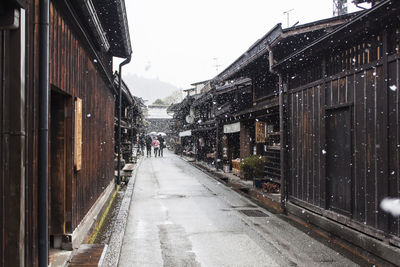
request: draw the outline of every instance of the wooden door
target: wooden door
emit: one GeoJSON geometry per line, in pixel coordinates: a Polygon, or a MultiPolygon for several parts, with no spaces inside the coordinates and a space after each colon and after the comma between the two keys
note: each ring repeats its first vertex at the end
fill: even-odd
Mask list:
{"type": "Polygon", "coordinates": [[[352,158],[351,155],[351,110],[348,106],[344,108],[336,109],[331,109],[326,111],[326,147],[324,153],[326,153],[326,163],[327,195],[327,208],[341,213],[347,215],[351,215],[351,190],[352,186],[351,171],[352,158]]]}
{"type": "Polygon", "coordinates": [[[55,236],[59,236],[64,235],[70,226],[70,218],[66,215],[70,213],[70,180],[72,179],[71,166],[72,162],[71,137],[71,120],[70,109],[71,101],[70,97],[52,89],[51,94],[50,132],[50,163],[49,196],[49,213],[50,235],[55,236]],[[66,228],[66,223],[68,224],[66,228]]]}

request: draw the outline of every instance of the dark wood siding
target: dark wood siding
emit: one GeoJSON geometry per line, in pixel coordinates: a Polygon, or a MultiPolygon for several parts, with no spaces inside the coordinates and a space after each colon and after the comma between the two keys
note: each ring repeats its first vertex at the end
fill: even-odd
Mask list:
{"type": "MultiPolygon", "coordinates": [[[[29,1],[26,9],[21,11],[21,18],[27,18],[17,30],[0,30],[0,174],[0,266],[37,266],[38,252],[37,214],[38,192],[38,120],[39,44],[39,0],[29,1]],[[26,73],[21,73],[21,62],[25,62],[26,73]],[[26,27],[25,35],[19,33],[26,27]],[[23,43],[23,36],[25,36],[25,47],[23,43]],[[25,49],[26,55],[22,53],[25,49]]],[[[83,140],[83,166],[81,171],[75,173],[70,162],[66,174],[70,177],[66,193],[68,200],[66,204],[65,233],[71,233],[76,227],[113,178],[113,170],[114,98],[111,87],[111,81],[107,78],[112,75],[112,63],[110,54],[94,51],[81,30],[71,16],[64,14],[68,13],[63,8],[56,9],[53,3],[62,4],[63,1],[52,1],[51,8],[50,43],[50,88],[66,98],[66,110],[64,119],[68,125],[73,125],[73,97],[80,97],[83,101],[83,125],[84,129],[83,140]],[[94,52],[105,62],[94,62],[94,52]]],[[[65,137],[71,143],[74,137],[72,127],[65,127],[65,137]]],[[[73,159],[73,150],[71,146],[65,149],[65,158],[73,159]]]]}
{"type": "MultiPolygon", "coordinates": [[[[25,158],[26,146],[25,107],[24,107],[26,95],[24,70],[25,64],[24,41],[25,31],[23,26],[17,29],[11,30],[0,30],[0,115],[0,205],[0,243],[0,266],[21,266],[24,262],[25,245],[24,238],[25,230],[24,226],[25,220],[25,170],[26,162],[25,158]]],[[[23,21],[23,13],[21,16],[23,21]]]]}
{"type": "MultiPolygon", "coordinates": [[[[3,162],[3,145],[3,93],[4,89],[3,87],[4,71],[3,73],[4,65],[4,56],[3,52],[4,50],[3,45],[4,47],[3,39],[4,31],[0,31],[0,117],[1,121],[0,126],[1,139],[0,140],[0,166],[2,170],[4,169],[3,162]]],[[[3,238],[5,236],[4,232],[3,217],[4,210],[3,199],[4,194],[3,189],[4,178],[3,175],[3,170],[0,175],[1,180],[0,183],[0,233],[2,238],[0,240],[0,260],[0,266],[4,266],[4,260],[5,258],[3,244],[4,243],[3,238]]]]}
{"type": "Polygon", "coordinates": [[[378,207],[384,197],[399,197],[400,188],[399,173],[400,158],[399,107],[399,54],[382,57],[382,47],[378,41],[376,51],[369,56],[378,60],[372,62],[368,61],[368,55],[364,55],[366,64],[358,68],[339,73],[303,86],[289,90],[289,107],[288,111],[290,139],[289,160],[290,166],[289,189],[289,197],[292,201],[326,215],[381,238],[388,232],[397,243],[400,235],[399,226],[399,219],[386,214],[378,207]],[[340,128],[349,132],[345,143],[332,136],[333,129],[330,125],[336,120],[330,116],[336,116],[336,112],[345,110],[346,123],[351,122],[348,126],[340,128]],[[351,173],[350,177],[341,179],[351,186],[335,185],[327,178],[333,169],[339,166],[351,173]],[[347,156],[335,165],[329,148],[333,143],[338,146],[338,155],[347,156]],[[338,216],[322,210],[336,211],[351,220],[338,219],[338,216]],[[336,190],[340,190],[340,194],[329,196],[336,190]],[[332,207],[332,200],[336,203],[332,207]]]}
{"type": "MultiPolygon", "coordinates": [[[[76,173],[73,169],[73,163],[69,164],[67,173],[72,176],[67,187],[67,232],[73,231],[97,199],[114,177],[113,157],[114,113],[114,97],[109,85],[99,71],[98,61],[94,59],[66,19],[62,15],[55,5],[51,4],[50,15],[50,84],[68,96],[82,98],[83,121],[82,169],[76,173]]],[[[68,137],[73,138],[74,131],[70,127],[68,137]]],[[[72,149],[67,157],[73,157],[72,149]]]]}
{"type": "Polygon", "coordinates": [[[351,167],[352,163],[351,156],[352,152],[351,147],[351,113],[349,107],[340,107],[342,108],[331,109],[327,110],[326,117],[326,182],[327,208],[347,215],[351,215],[351,175],[351,167]]]}
{"type": "Polygon", "coordinates": [[[290,136],[290,144],[297,144],[289,146],[291,171],[289,195],[318,206],[323,206],[323,203],[320,203],[320,196],[325,192],[321,192],[321,163],[323,145],[321,141],[321,122],[319,119],[321,116],[320,108],[321,104],[321,86],[315,86],[304,90],[291,93],[289,98],[290,136]]]}
{"type": "MultiPolygon", "coordinates": [[[[388,86],[393,89],[388,90],[388,97],[389,101],[388,106],[388,153],[389,157],[388,158],[389,196],[395,197],[399,197],[400,193],[400,124],[399,126],[400,118],[400,78],[400,70],[399,66],[400,62],[399,57],[388,63],[388,86]]],[[[400,236],[400,217],[390,219],[389,230],[391,234],[400,236]]]]}

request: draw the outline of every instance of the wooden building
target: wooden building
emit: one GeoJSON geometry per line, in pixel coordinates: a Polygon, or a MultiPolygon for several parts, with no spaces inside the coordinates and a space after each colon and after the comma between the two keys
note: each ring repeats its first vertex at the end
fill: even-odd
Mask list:
{"type": "Polygon", "coordinates": [[[113,187],[114,169],[113,163],[114,151],[114,122],[116,89],[113,83],[112,68],[113,56],[125,58],[130,57],[131,51],[128,27],[123,0],[112,1],[100,0],[72,1],[68,0],[52,1],[35,0],[31,1],[5,0],[0,2],[0,131],[1,135],[0,174],[0,266],[35,266],[46,262],[49,247],[76,246],[82,238],[83,221],[101,197],[113,187]]]}
{"type": "Polygon", "coordinates": [[[197,147],[195,138],[192,132],[195,114],[192,104],[195,101],[199,99],[202,94],[191,94],[191,92],[196,91],[195,87],[190,89],[186,89],[187,95],[180,103],[174,104],[168,107],[167,112],[172,115],[169,125],[169,134],[170,140],[169,144],[175,147],[175,153],[179,154],[184,153],[189,156],[195,156],[197,147]],[[174,142],[170,141],[174,140],[174,142]]]}
{"type": "Polygon", "coordinates": [[[212,96],[211,92],[205,92],[203,97],[200,98],[193,102],[192,107],[195,111],[194,114],[194,121],[192,125],[192,134],[195,140],[197,155],[197,159],[209,162],[214,162],[216,146],[216,141],[215,137],[216,133],[216,122],[213,116],[213,109],[215,105],[213,105],[212,96]]]}
{"type": "Polygon", "coordinates": [[[388,259],[395,264],[399,264],[399,255],[392,251],[388,252],[381,243],[373,244],[361,235],[344,229],[355,229],[384,242],[400,247],[400,220],[384,212],[380,207],[380,202],[387,197],[399,198],[400,179],[399,84],[399,70],[400,56],[399,52],[400,6],[399,1],[381,1],[372,8],[359,14],[350,21],[289,56],[275,62],[272,68],[280,73],[283,88],[287,88],[286,100],[287,106],[284,119],[284,131],[287,135],[287,150],[284,159],[286,163],[285,172],[289,212],[299,213],[299,208],[306,211],[307,218],[318,218],[321,225],[331,229],[336,228],[328,223],[321,223],[324,218],[348,227],[335,232],[344,238],[372,252],[388,259]]]}
{"type": "Polygon", "coordinates": [[[267,159],[264,172],[264,180],[281,185],[284,180],[282,162],[283,153],[281,144],[283,139],[283,133],[281,129],[281,118],[283,118],[282,100],[280,92],[279,76],[269,68],[275,60],[280,59],[305,46],[346,22],[354,15],[346,15],[284,29],[278,24],[256,42],[240,57],[212,80],[219,91],[218,105],[221,109],[216,111],[220,127],[220,137],[229,141],[220,143],[228,148],[220,148],[219,156],[228,160],[240,160],[251,155],[264,155],[267,159]],[[226,156],[224,150],[229,151],[226,156]]]}
{"type": "Polygon", "coordinates": [[[233,115],[252,106],[251,98],[252,90],[251,79],[247,78],[239,78],[235,80],[230,80],[219,85],[215,84],[214,100],[215,106],[214,111],[217,128],[216,138],[217,148],[216,161],[218,162],[217,167],[220,168],[224,165],[225,170],[230,169],[231,161],[243,158],[250,156],[251,145],[250,139],[250,135],[247,131],[247,128],[240,121],[240,117],[236,117],[233,115]]]}
{"type": "Polygon", "coordinates": [[[147,133],[154,132],[158,133],[160,132],[167,133],[169,129],[169,124],[172,118],[172,117],[167,111],[169,106],[167,105],[148,105],[147,108],[146,116],[145,117],[148,124],[146,128],[147,133]]]}
{"type": "MultiPolygon", "coordinates": [[[[144,111],[143,113],[145,107],[144,102],[140,97],[133,96],[130,90],[124,81],[122,79],[121,84],[122,97],[121,106],[121,154],[125,162],[132,162],[134,157],[137,155],[133,155],[134,151],[134,147],[137,146],[138,136],[144,132],[144,111]]],[[[114,123],[115,131],[114,130],[115,136],[115,154],[119,153],[118,152],[118,147],[117,143],[118,137],[118,117],[115,113],[114,123]]],[[[114,82],[115,87],[118,87],[118,77],[117,73],[113,76],[115,77],[114,82]]],[[[116,107],[120,106],[119,105],[119,98],[116,99],[116,107]]]]}

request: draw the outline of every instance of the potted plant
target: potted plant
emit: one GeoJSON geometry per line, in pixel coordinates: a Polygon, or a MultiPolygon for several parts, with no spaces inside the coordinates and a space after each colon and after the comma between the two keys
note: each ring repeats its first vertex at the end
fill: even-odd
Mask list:
{"type": "Polygon", "coordinates": [[[266,161],[266,157],[262,156],[253,155],[242,160],[240,164],[240,169],[242,173],[243,178],[247,180],[253,180],[253,183],[255,187],[261,187],[262,182],[264,178],[264,168],[266,161]]]}

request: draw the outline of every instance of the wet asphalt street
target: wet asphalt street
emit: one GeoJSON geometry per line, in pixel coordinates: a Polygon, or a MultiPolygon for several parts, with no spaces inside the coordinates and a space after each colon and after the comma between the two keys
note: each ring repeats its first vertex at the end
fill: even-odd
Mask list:
{"type": "Polygon", "coordinates": [[[120,256],[119,266],[356,266],[357,264],[273,214],[257,206],[253,203],[205,174],[180,158],[170,153],[165,153],[164,158],[144,158],[139,167],[129,213],[129,217],[120,256]],[[255,217],[247,215],[262,215],[265,217],[255,217]],[[264,213],[254,212],[255,209],[264,213]]]}

